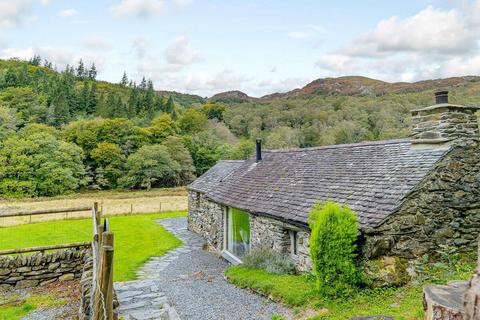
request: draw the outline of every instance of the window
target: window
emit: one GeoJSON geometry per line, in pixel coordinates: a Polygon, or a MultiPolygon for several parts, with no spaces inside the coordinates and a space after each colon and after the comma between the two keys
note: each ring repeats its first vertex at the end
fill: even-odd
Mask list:
{"type": "Polygon", "coordinates": [[[293,230],[289,230],[290,238],[291,250],[290,250],[292,255],[297,255],[298,253],[297,245],[298,241],[298,236],[297,231],[293,230]]]}
{"type": "Polygon", "coordinates": [[[238,258],[240,258],[249,252],[250,246],[250,216],[247,212],[233,208],[229,208],[227,216],[227,251],[231,254],[238,258]]]}

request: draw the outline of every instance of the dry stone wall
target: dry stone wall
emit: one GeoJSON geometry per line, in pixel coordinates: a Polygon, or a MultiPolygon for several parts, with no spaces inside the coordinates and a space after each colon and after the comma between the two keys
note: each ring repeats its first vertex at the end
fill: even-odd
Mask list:
{"type": "Polygon", "coordinates": [[[401,206],[399,210],[388,218],[384,224],[377,228],[367,232],[365,251],[367,257],[371,258],[388,255],[394,255],[409,258],[419,257],[426,253],[435,252],[440,244],[448,244],[469,252],[474,251],[477,246],[477,237],[480,233],[480,158],[479,147],[477,143],[456,147],[441,161],[427,178],[418,186],[401,206]]]}
{"type": "Polygon", "coordinates": [[[20,288],[32,287],[50,283],[58,280],[63,281],[81,277],[84,261],[84,257],[90,252],[91,248],[72,248],[70,249],[64,249],[51,252],[42,253],[42,252],[27,255],[7,256],[0,257],[0,286],[13,286],[20,288]]]}

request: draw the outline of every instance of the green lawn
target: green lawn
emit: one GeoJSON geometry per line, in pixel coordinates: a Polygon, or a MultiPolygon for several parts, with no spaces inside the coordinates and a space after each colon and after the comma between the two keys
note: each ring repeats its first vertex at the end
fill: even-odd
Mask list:
{"type": "Polygon", "coordinates": [[[57,295],[51,294],[45,295],[36,295],[28,297],[24,300],[19,300],[15,297],[10,298],[6,301],[2,301],[0,298],[0,303],[4,302],[11,303],[11,304],[0,306],[0,320],[15,320],[20,319],[35,309],[39,307],[55,307],[60,306],[66,304],[66,301],[63,299],[58,299],[57,295]]]}
{"type": "MultiPolygon", "coordinates": [[[[360,290],[358,294],[341,299],[324,299],[315,293],[315,281],[312,276],[298,275],[280,275],[270,274],[262,270],[252,269],[242,266],[235,266],[226,270],[226,275],[230,282],[242,288],[248,288],[294,308],[295,312],[299,314],[306,313],[313,319],[347,319],[353,316],[372,315],[389,315],[397,319],[405,320],[424,319],[424,314],[422,307],[422,284],[405,286],[396,288],[360,290]]],[[[442,283],[455,279],[469,279],[474,269],[474,263],[469,262],[461,265],[455,270],[431,274],[435,282],[442,283]]]]}
{"type": "MultiPolygon", "coordinates": [[[[186,216],[186,212],[173,212],[168,213],[116,216],[109,217],[110,229],[115,233],[114,281],[125,281],[135,279],[135,271],[150,257],[163,255],[168,251],[181,245],[181,241],[155,222],[156,219],[186,216]]],[[[14,248],[66,243],[82,241],[90,241],[92,236],[92,226],[91,219],[81,219],[77,220],[62,220],[22,225],[0,229],[0,250],[14,248]]]]}

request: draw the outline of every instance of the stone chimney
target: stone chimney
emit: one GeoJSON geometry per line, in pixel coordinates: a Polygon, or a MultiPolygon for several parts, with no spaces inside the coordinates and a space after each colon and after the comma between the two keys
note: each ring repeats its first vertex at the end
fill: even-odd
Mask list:
{"type": "Polygon", "coordinates": [[[479,131],[476,113],[480,108],[450,104],[448,101],[448,91],[440,91],[435,94],[436,100],[434,105],[420,109],[412,110],[412,143],[421,144],[442,144],[451,142],[455,140],[466,140],[475,141],[479,139],[479,131]]]}

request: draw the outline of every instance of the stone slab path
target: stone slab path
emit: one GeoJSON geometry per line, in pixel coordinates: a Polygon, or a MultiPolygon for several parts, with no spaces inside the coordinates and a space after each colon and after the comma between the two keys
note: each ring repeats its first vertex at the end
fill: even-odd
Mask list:
{"type": "Polygon", "coordinates": [[[152,257],[138,272],[139,280],[114,284],[120,302],[120,313],[127,320],[172,319],[204,320],[211,319],[219,320],[226,319],[232,320],[271,319],[272,315],[278,314],[290,318],[291,314],[288,308],[273,302],[261,296],[239,288],[227,282],[224,277],[223,272],[228,266],[227,262],[211,253],[202,250],[204,242],[203,238],[187,229],[187,218],[158,219],[157,221],[183,241],[184,245],[176,250],[171,251],[162,257],[152,257]]]}

